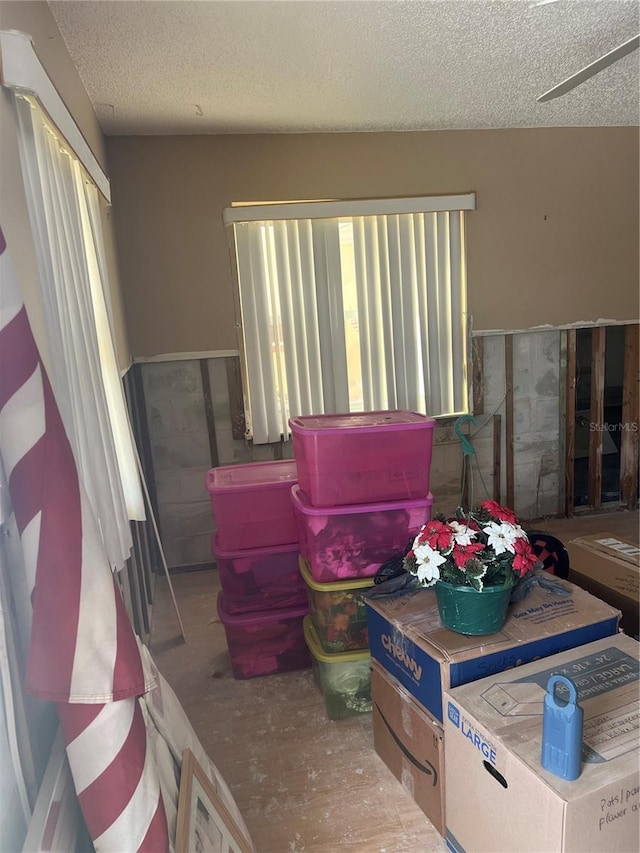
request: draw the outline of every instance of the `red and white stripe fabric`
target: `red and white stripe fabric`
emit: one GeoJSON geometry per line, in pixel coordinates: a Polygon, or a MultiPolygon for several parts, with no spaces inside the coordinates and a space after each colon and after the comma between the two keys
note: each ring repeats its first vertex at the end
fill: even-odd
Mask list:
{"type": "Polygon", "coordinates": [[[97,851],[156,853],[169,849],[167,821],[153,751],[148,744],[146,726],[138,698],[129,698],[101,705],[58,704],[58,713],[69,762],[82,811],[97,851]]]}
{"type": "Polygon", "coordinates": [[[154,685],[146,682],[137,642],[102,544],[99,530],[78,477],[74,456],[34,339],[3,235],[0,229],[0,452],[22,545],[33,610],[26,684],[27,693],[57,704],[71,769],[83,812],[96,849],[117,851],[138,850],[161,851],[169,848],[166,820],[153,759],[147,747],[145,726],[137,699],[154,685]]]}

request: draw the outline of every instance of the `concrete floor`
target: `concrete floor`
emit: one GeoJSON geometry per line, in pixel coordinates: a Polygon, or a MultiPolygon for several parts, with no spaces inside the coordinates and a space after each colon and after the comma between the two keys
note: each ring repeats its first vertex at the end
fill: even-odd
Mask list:
{"type": "MultiPolygon", "coordinates": [[[[441,837],[374,751],[370,713],[340,721],[328,721],[322,699],[309,670],[238,681],[232,677],[225,635],[215,607],[219,584],[217,570],[173,575],[172,582],[187,638],[183,641],[165,578],[158,577],[153,612],[151,649],[154,660],[179,697],[207,753],[222,772],[235,797],[259,853],[331,853],[342,849],[355,853],[443,853],[447,848],[441,837]]],[[[638,512],[612,512],[535,524],[565,541],[581,534],[603,532],[638,537],[638,512]]]]}

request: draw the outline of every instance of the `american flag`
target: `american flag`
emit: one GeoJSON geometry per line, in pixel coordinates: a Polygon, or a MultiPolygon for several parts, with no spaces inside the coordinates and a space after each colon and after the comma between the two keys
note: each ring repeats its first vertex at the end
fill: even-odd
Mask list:
{"type": "Polygon", "coordinates": [[[56,703],[74,782],[85,820],[97,851],[143,850],[156,852],[169,849],[167,824],[153,753],[148,747],[146,729],[138,698],[154,685],[146,682],[137,640],[126,613],[120,592],[105,553],[96,522],[78,476],[74,456],[20,296],[17,279],[0,229],[0,451],[21,541],[33,612],[25,690],[38,698],[56,703]]]}

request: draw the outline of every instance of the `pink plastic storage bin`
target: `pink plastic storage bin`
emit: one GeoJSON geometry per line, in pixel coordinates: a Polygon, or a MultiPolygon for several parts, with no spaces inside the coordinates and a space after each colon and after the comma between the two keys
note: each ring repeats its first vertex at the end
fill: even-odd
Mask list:
{"type": "Polygon", "coordinates": [[[228,552],[220,549],[217,534],[212,539],[212,551],[217,563],[226,609],[229,614],[234,614],[296,606],[303,606],[307,601],[306,587],[299,571],[299,547],[297,541],[292,545],[228,552]]]}
{"type": "Polygon", "coordinates": [[[308,606],[285,608],[235,615],[229,613],[226,607],[224,593],[219,591],[217,602],[218,615],[225,631],[234,678],[243,679],[310,667],[311,663],[310,654],[304,638],[303,619],[308,613],[308,606]]]}
{"type": "Polygon", "coordinates": [[[292,502],[298,523],[300,552],[309,564],[312,577],[315,581],[324,583],[352,578],[373,576],[381,565],[396,555],[404,553],[407,546],[431,516],[433,497],[429,495],[421,500],[404,501],[325,508],[314,507],[305,502],[300,486],[293,486],[291,492],[292,502]]]}
{"type": "Polygon", "coordinates": [[[298,472],[298,482],[308,502],[314,506],[331,506],[402,500],[418,499],[429,493],[429,480],[435,419],[403,409],[346,414],[300,416],[289,420],[298,472]]]}
{"type": "Polygon", "coordinates": [[[297,531],[290,500],[290,487],[297,482],[297,468],[295,460],[283,460],[222,466],[209,470],[206,479],[206,486],[210,496],[220,547],[227,551],[267,547],[296,543],[297,531]]]}

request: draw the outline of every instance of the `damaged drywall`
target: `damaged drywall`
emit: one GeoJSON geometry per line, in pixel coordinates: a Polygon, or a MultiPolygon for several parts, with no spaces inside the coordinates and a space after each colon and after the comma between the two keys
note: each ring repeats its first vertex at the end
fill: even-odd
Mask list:
{"type": "MultiPolygon", "coordinates": [[[[211,564],[211,539],[216,525],[205,483],[207,471],[212,467],[211,438],[220,465],[293,457],[291,442],[258,446],[233,436],[226,358],[206,358],[209,382],[214,436],[209,437],[200,360],[150,361],[141,364],[161,537],[169,568],[211,564]]],[[[513,445],[514,509],[523,520],[554,514],[558,512],[562,446],[560,439],[561,411],[561,331],[549,330],[513,335],[513,445]]],[[[484,411],[466,428],[475,452],[467,470],[466,497],[472,503],[488,496],[507,501],[506,478],[507,442],[505,427],[506,374],[505,370],[505,336],[483,336],[484,411]],[[495,453],[496,435],[500,435],[499,453],[495,453]],[[497,470],[500,481],[499,491],[493,479],[497,470]]],[[[461,444],[453,430],[453,419],[439,421],[435,430],[430,484],[435,510],[450,513],[461,501],[463,484],[463,456],[461,444]]]]}

